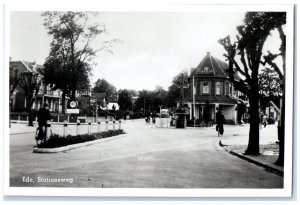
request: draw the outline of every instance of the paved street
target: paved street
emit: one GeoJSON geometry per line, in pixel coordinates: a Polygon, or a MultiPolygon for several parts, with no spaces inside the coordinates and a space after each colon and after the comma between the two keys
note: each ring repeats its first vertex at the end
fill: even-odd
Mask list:
{"type": "MultiPolygon", "coordinates": [[[[266,171],[262,168],[230,154],[218,145],[219,140],[213,127],[200,129],[190,128],[186,129],[158,128],[152,125],[147,125],[143,121],[127,121],[121,125],[128,134],[126,137],[114,139],[101,143],[60,153],[50,154],[40,154],[32,152],[32,148],[35,144],[33,133],[10,135],[10,186],[16,186],[76,187],[123,188],[283,188],[283,178],[275,174],[266,171]],[[70,179],[66,182],[46,182],[47,179],[70,179]],[[33,182],[21,182],[30,181],[31,177],[33,182]]],[[[247,133],[250,128],[246,126],[225,126],[224,141],[227,134],[239,141],[238,136],[247,133]]],[[[269,133],[276,127],[270,126],[261,131],[269,133]]]]}

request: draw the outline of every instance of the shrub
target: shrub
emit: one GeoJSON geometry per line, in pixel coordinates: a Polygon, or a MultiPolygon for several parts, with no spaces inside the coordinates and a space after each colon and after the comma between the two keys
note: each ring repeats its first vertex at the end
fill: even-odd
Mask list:
{"type": "Polygon", "coordinates": [[[96,139],[106,138],[122,134],[126,133],[121,129],[122,130],[110,130],[106,132],[97,133],[89,134],[78,135],[74,136],[68,135],[65,137],[55,134],[51,135],[49,139],[38,146],[38,148],[55,148],[69,145],[81,143],[89,141],[98,140],[96,139]]]}

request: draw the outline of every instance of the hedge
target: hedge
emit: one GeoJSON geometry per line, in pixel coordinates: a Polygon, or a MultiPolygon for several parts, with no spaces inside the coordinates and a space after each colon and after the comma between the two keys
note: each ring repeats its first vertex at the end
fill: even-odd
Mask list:
{"type": "Polygon", "coordinates": [[[38,145],[38,148],[55,148],[69,145],[74,144],[82,143],[84,142],[91,141],[103,138],[106,138],[122,134],[126,134],[125,133],[122,129],[120,130],[110,130],[106,132],[96,133],[91,134],[75,135],[77,136],[68,135],[65,137],[55,134],[51,135],[48,140],[38,145]]]}

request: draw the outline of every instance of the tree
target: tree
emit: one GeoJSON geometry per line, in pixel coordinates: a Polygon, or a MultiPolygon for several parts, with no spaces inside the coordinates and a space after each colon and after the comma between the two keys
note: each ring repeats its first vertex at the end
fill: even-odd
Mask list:
{"type": "Polygon", "coordinates": [[[118,93],[118,103],[119,105],[121,110],[126,111],[131,110],[132,108],[132,97],[129,91],[125,89],[123,90],[119,90],[118,93]]]}
{"type": "Polygon", "coordinates": [[[151,109],[151,91],[145,90],[141,90],[143,91],[139,91],[139,96],[136,100],[135,102],[135,106],[133,106],[137,109],[135,110],[141,111],[141,109],[144,113],[144,114],[151,109]]]}
{"type": "Polygon", "coordinates": [[[286,23],[286,15],[284,14],[282,15],[274,15],[275,20],[278,22],[277,28],[281,42],[281,44],[279,50],[280,53],[276,54],[274,54],[269,51],[268,50],[268,55],[263,56],[264,60],[264,61],[260,62],[264,65],[269,64],[277,73],[281,81],[281,85],[280,88],[282,89],[283,93],[282,97],[281,110],[280,117],[281,117],[279,126],[278,127],[279,149],[279,156],[276,162],[277,165],[283,166],[284,164],[284,145],[285,113],[285,92],[284,86],[285,88],[286,65],[285,60],[286,62],[286,36],[284,32],[283,27],[286,23]],[[281,56],[282,60],[282,69],[276,64],[274,60],[279,56],[281,56]]]}
{"type": "Polygon", "coordinates": [[[110,96],[116,95],[116,90],[115,86],[111,84],[108,82],[103,78],[104,79],[99,79],[95,82],[93,90],[94,93],[106,93],[107,98],[108,97],[112,97],[110,96]]]}
{"type": "Polygon", "coordinates": [[[34,126],[33,123],[33,115],[32,106],[39,91],[39,89],[41,85],[41,81],[40,77],[38,73],[30,72],[21,72],[20,76],[21,78],[19,82],[20,87],[24,90],[24,92],[26,99],[26,109],[28,113],[28,118],[29,122],[28,126],[34,126]]]}
{"type": "Polygon", "coordinates": [[[261,74],[259,74],[259,79],[258,77],[259,85],[259,93],[262,99],[263,98],[269,98],[270,100],[275,97],[280,97],[282,96],[281,81],[281,80],[276,72],[276,71],[273,70],[268,68],[266,68],[262,70],[261,74]]]}
{"type": "Polygon", "coordinates": [[[9,68],[9,83],[10,87],[9,98],[10,96],[10,99],[13,94],[15,90],[19,84],[20,80],[21,80],[20,75],[18,71],[18,69],[14,69],[14,67],[10,65],[9,68]]]}
{"type": "Polygon", "coordinates": [[[89,82],[88,77],[89,77],[92,65],[92,60],[96,53],[102,50],[107,50],[111,47],[112,41],[106,41],[102,47],[96,50],[91,47],[91,43],[97,36],[105,31],[105,25],[89,24],[89,19],[93,14],[89,12],[45,12],[41,15],[44,17],[44,25],[52,39],[50,46],[50,52],[44,65],[45,69],[44,78],[44,83],[51,84],[53,89],[61,89],[63,93],[62,96],[63,100],[63,113],[64,111],[64,103],[66,95],[70,96],[71,100],[75,100],[77,90],[85,89],[89,82]]]}
{"type": "Polygon", "coordinates": [[[185,93],[183,89],[181,89],[181,88],[183,84],[183,88],[187,88],[188,86],[188,73],[185,71],[183,71],[173,78],[172,84],[168,89],[168,91],[166,99],[167,102],[166,102],[169,107],[176,107],[177,105],[177,101],[183,100],[184,96],[185,93]]]}
{"type": "Polygon", "coordinates": [[[237,27],[238,33],[236,42],[232,43],[229,36],[223,39],[220,39],[219,42],[224,48],[226,50],[226,54],[224,55],[229,62],[229,66],[228,71],[230,80],[236,89],[248,96],[249,100],[251,117],[250,115],[250,126],[248,147],[244,154],[259,155],[259,90],[258,77],[259,69],[263,52],[263,46],[271,31],[281,25],[282,25],[283,21],[278,21],[278,19],[285,19],[285,13],[281,12],[247,12],[243,23],[245,24],[237,27]],[[234,72],[236,72],[244,77],[238,82],[234,78],[234,72]],[[238,55],[240,57],[240,61],[236,60],[238,55]]]}

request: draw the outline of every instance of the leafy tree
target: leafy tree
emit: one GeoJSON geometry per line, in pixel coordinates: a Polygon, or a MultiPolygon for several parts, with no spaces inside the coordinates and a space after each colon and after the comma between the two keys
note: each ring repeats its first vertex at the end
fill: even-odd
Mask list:
{"type": "Polygon", "coordinates": [[[109,97],[116,95],[116,90],[115,86],[111,84],[108,82],[103,78],[104,79],[99,79],[95,82],[93,90],[94,93],[106,93],[106,96],[109,97]]]}
{"type": "Polygon", "coordinates": [[[139,91],[139,96],[135,102],[135,108],[137,111],[141,111],[141,109],[144,113],[144,114],[150,110],[151,108],[151,93],[152,95],[151,91],[145,90],[141,90],[143,91],[139,91]]]}
{"type": "Polygon", "coordinates": [[[10,99],[13,94],[15,90],[19,84],[20,80],[21,80],[20,75],[18,71],[18,69],[14,69],[14,67],[10,65],[9,68],[9,83],[10,87],[9,98],[10,96],[10,99]]]}
{"type": "Polygon", "coordinates": [[[268,68],[264,68],[266,69],[263,69],[261,74],[259,74],[259,79],[258,77],[259,85],[259,94],[262,96],[260,97],[269,98],[282,96],[281,81],[276,71],[272,70],[268,68]]]}
{"type": "Polygon", "coordinates": [[[190,87],[189,86],[188,79],[188,73],[185,71],[183,71],[173,78],[172,84],[168,89],[168,91],[166,99],[167,102],[165,103],[170,107],[175,107],[177,106],[177,102],[183,100],[187,92],[186,88],[190,87]]]}
{"type": "Polygon", "coordinates": [[[123,90],[119,90],[118,93],[118,103],[119,105],[121,110],[126,111],[131,110],[132,108],[132,97],[129,91],[125,89],[123,90]]]}
{"type": "Polygon", "coordinates": [[[97,36],[105,31],[104,25],[93,24],[89,24],[89,19],[92,15],[88,12],[45,12],[41,15],[44,17],[44,25],[47,30],[49,35],[52,36],[52,41],[50,45],[50,52],[44,65],[45,68],[44,79],[45,84],[51,84],[53,89],[61,89],[63,93],[62,97],[63,99],[63,113],[64,111],[64,103],[66,95],[70,96],[71,100],[74,100],[76,96],[76,90],[85,89],[89,83],[88,77],[89,77],[92,65],[92,60],[98,51],[107,50],[111,47],[111,41],[106,41],[103,47],[96,50],[91,47],[91,43],[97,36]]]}
{"type": "Polygon", "coordinates": [[[284,23],[285,19],[285,13],[281,12],[247,12],[243,23],[245,24],[237,27],[238,33],[236,42],[232,43],[229,36],[218,41],[223,46],[226,51],[225,56],[229,62],[229,66],[228,71],[230,79],[236,89],[248,96],[250,105],[250,127],[248,147],[244,154],[259,155],[259,90],[258,77],[259,69],[263,53],[263,46],[271,31],[284,23]],[[243,76],[244,80],[236,81],[234,78],[234,71],[243,76]],[[239,55],[240,61],[236,59],[239,55]],[[282,21],[278,21],[278,19],[282,19],[282,21]]]}

